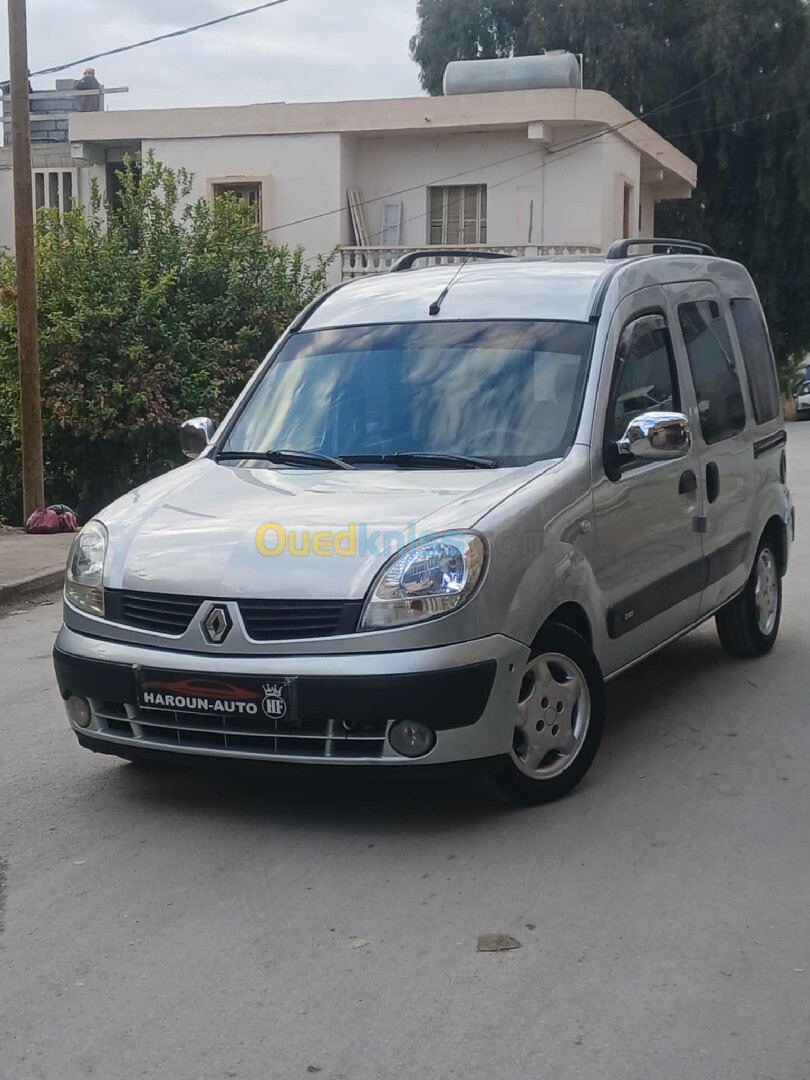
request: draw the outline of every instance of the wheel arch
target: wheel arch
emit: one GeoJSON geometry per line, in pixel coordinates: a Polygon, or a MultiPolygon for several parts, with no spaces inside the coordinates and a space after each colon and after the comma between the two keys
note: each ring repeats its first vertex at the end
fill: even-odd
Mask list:
{"type": "Polygon", "coordinates": [[[562,625],[576,633],[585,640],[589,647],[593,648],[593,632],[590,619],[585,609],[578,603],[570,601],[559,605],[548,617],[536,634],[534,645],[542,632],[549,624],[555,624],[562,625]]]}
{"type": "Polygon", "coordinates": [[[787,571],[789,542],[788,543],[788,528],[784,521],[777,515],[773,515],[766,524],[759,542],[767,538],[772,541],[779,564],[780,575],[784,576],[787,571]]]}

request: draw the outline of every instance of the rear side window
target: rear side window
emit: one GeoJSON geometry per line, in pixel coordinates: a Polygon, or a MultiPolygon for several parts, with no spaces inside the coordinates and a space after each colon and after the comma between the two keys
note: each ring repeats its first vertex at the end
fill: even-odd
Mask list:
{"type": "Polygon", "coordinates": [[[773,356],[765,324],[757,303],[750,299],[740,298],[731,300],[731,309],[745,363],[755,417],[758,424],[762,424],[781,416],[781,401],[774,366],[773,356]]]}
{"type": "Polygon", "coordinates": [[[679,318],[697,396],[703,438],[709,445],[737,435],[744,430],[746,419],[740,380],[736,367],[729,332],[717,303],[711,300],[680,305],[679,318]]]}

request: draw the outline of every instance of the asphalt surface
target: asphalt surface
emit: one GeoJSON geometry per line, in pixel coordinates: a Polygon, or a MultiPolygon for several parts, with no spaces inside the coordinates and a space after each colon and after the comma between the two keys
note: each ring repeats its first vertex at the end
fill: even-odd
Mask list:
{"type": "Polygon", "coordinates": [[[551,807],[519,811],[494,808],[462,787],[285,782],[211,774],[146,771],[80,750],[66,727],[48,656],[59,619],[59,606],[34,606],[0,621],[0,1077],[4,1080],[132,1080],[290,1080],[316,1075],[325,1080],[574,1078],[585,1080],[803,1080],[810,1076],[809,754],[808,678],[810,515],[810,425],[790,427],[791,481],[800,521],[780,642],[770,658],[748,663],[727,659],[709,625],[611,686],[609,731],[594,770],[573,797],[551,807]],[[523,947],[506,953],[477,953],[479,934],[511,934],[523,947]]]}

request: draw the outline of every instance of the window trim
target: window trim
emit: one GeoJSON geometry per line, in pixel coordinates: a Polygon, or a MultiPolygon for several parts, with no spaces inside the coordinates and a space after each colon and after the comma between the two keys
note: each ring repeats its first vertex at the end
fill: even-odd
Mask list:
{"type": "Polygon", "coordinates": [[[206,181],[207,198],[212,205],[218,193],[215,188],[224,186],[229,187],[244,185],[260,185],[259,226],[262,232],[267,232],[270,228],[270,209],[271,177],[267,175],[228,175],[209,177],[206,181]]]}
{"type": "Polygon", "coordinates": [[[428,212],[427,219],[427,246],[432,247],[449,246],[453,245],[464,246],[484,245],[488,243],[489,229],[489,190],[486,182],[477,184],[447,185],[429,185],[427,189],[428,212]],[[476,240],[467,240],[463,238],[464,228],[466,192],[468,188],[477,188],[476,227],[476,240]],[[449,196],[450,192],[461,192],[459,211],[459,240],[448,239],[448,224],[449,196]],[[432,238],[434,225],[433,206],[433,192],[442,192],[442,211],[441,220],[442,238],[436,242],[432,238]],[[484,197],[486,201],[486,214],[482,213],[484,197]],[[487,235],[482,239],[484,231],[487,235]]]}
{"type": "Polygon", "coordinates": [[[683,411],[683,394],[672,332],[666,312],[659,306],[635,314],[628,318],[622,327],[613,359],[609,390],[603,423],[602,441],[603,445],[603,461],[605,473],[611,482],[618,482],[625,474],[635,472],[643,468],[658,467],[661,463],[630,460],[620,462],[615,452],[616,442],[608,437],[608,423],[611,409],[622,371],[620,360],[621,351],[629,329],[644,320],[660,319],[663,325],[656,328],[664,331],[666,337],[668,358],[674,393],[673,407],[675,411],[683,411]]]}

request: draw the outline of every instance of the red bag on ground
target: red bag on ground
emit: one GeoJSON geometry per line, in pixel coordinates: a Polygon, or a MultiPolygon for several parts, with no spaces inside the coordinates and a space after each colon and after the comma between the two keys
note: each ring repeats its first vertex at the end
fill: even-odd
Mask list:
{"type": "Polygon", "coordinates": [[[50,507],[37,510],[31,516],[26,524],[26,532],[30,534],[53,534],[63,532],[72,533],[78,531],[78,522],[75,513],[67,506],[59,504],[50,507]]]}
{"type": "Polygon", "coordinates": [[[75,513],[67,506],[63,504],[49,506],[48,510],[56,513],[59,519],[59,531],[62,532],[72,533],[78,531],[78,521],[75,513]]]}
{"type": "Polygon", "coordinates": [[[26,524],[26,532],[30,534],[54,534],[60,532],[60,517],[55,511],[49,508],[43,508],[35,511],[29,518],[26,524]]]}

